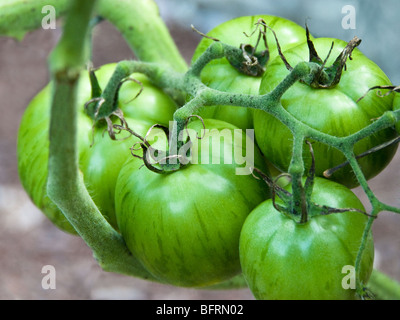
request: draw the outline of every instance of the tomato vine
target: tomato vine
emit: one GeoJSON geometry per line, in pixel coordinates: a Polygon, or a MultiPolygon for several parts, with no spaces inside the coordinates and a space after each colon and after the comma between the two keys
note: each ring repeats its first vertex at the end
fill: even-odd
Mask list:
{"type": "MultiPolygon", "coordinates": [[[[219,105],[237,106],[261,110],[273,116],[285,125],[294,136],[293,151],[288,171],[292,181],[292,192],[288,210],[301,216],[300,224],[308,220],[304,213],[304,199],[310,202],[311,191],[305,192],[302,182],[305,171],[303,149],[306,140],[311,139],[332,147],[342,152],[367,196],[372,207],[365,228],[354,268],[359,272],[364,250],[374,220],[382,210],[400,213],[400,209],[381,202],[371,190],[354,153],[354,147],[357,142],[380,131],[396,125],[400,120],[400,110],[388,111],[369,125],[357,132],[342,138],[324,133],[300,121],[282,107],[281,99],[285,92],[298,81],[316,84],[326,70],[321,69],[321,63],[314,60],[301,62],[290,68],[290,72],[271,92],[259,95],[225,92],[210,88],[201,81],[200,73],[214,59],[227,58],[234,65],[242,66],[249,60],[247,48],[238,48],[219,41],[214,41],[189,68],[178,52],[163,22],[157,14],[155,3],[139,1],[73,0],[68,7],[66,1],[46,1],[60,7],[60,13],[67,12],[62,38],[50,56],[49,67],[54,81],[50,135],[49,175],[47,189],[49,197],[54,201],[87,244],[93,251],[95,257],[104,270],[126,274],[157,281],[128,250],[121,235],[113,229],[101,214],[91,198],[79,173],[76,137],[76,91],[79,75],[87,60],[87,36],[90,18],[96,13],[111,21],[122,33],[140,60],[119,62],[113,76],[100,96],[94,97],[102,100],[92,111],[94,120],[105,119],[117,110],[116,98],[121,82],[134,72],[143,73],[157,86],[165,90],[174,100],[182,105],[174,114],[174,125],[167,154],[169,161],[156,168],[162,172],[178,171],[180,167],[176,151],[185,142],[178,140],[178,134],[185,130],[188,120],[204,107],[219,105]],[[184,104],[186,94],[191,95],[191,100],[184,104]],[[170,54],[166,57],[163,53],[166,49],[170,54]]],[[[31,21],[28,14],[23,24],[19,26],[20,33],[34,28],[38,22],[31,21]]],[[[3,23],[19,10],[17,4],[3,11],[3,23]]],[[[30,1],[29,5],[36,8],[40,7],[42,1],[30,1]]],[[[235,280],[215,287],[224,288],[236,284],[235,280]]],[[[358,292],[362,295],[363,285],[357,276],[358,292]]],[[[4,30],[4,26],[0,24],[0,31],[4,30]]]]}

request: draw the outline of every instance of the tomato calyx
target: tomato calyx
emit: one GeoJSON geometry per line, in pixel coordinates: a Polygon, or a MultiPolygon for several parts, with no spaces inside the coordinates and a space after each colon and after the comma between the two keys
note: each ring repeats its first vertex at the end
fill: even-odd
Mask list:
{"type": "MultiPolygon", "coordinates": [[[[181,130],[180,134],[173,134],[170,129],[160,124],[156,124],[150,127],[150,128],[144,137],[141,136],[127,126],[112,124],[113,128],[120,131],[125,130],[140,140],[130,148],[132,157],[138,158],[143,161],[143,166],[146,166],[149,170],[159,174],[164,174],[174,172],[184,167],[190,163],[191,149],[193,144],[188,131],[185,139],[182,130],[181,130]],[[156,134],[156,140],[151,132],[155,129],[161,129],[170,145],[175,145],[177,148],[165,147],[165,149],[154,147],[150,142],[152,139],[156,144],[157,140],[162,140],[159,135],[156,134]],[[172,141],[179,137],[185,140],[172,141]],[[142,151],[141,154],[137,152],[142,151]]],[[[188,130],[187,126],[191,118],[195,117],[199,119],[202,123],[204,131],[206,130],[204,121],[199,115],[192,115],[185,120],[184,130],[188,130]]],[[[197,139],[202,139],[204,136],[195,135],[197,139]]],[[[176,130],[177,128],[173,126],[172,131],[176,130]]]]}
{"type": "Polygon", "coordinates": [[[250,38],[258,29],[257,41],[255,46],[248,44],[241,44],[240,47],[243,56],[236,57],[239,59],[235,59],[232,57],[227,57],[230,64],[242,73],[251,76],[257,77],[261,76],[265,71],[265,67],[270,57],[269,49],[266,36],[266,31],[268,27],[263,19],[259,19],[256,24],[256,27],[252,33],[248,35],[244,32],[245,36],[250,38]],[[257,47],[259,46],[261,39],[266,49],[261,51],[257,51],[257,47]]]}
{"type": "MultiPolygon", "coordinates": [[[[283,188],[278,185],[278,179],[285,177],[292,178],[288,173],[284,173],[273,180],[257,168],[252,168],[267,184],[270,187],[272,196],[272,202],[275,209],[294,221],[299,224],[305,224],[311,219],[318,216],[327,215],[337,213],[356,212],[375,218],[377,217],[355,208],[336,208],[325,205],[320,205],[310,200],[312,189],[312,184],[310,184],[310,180],[306,179],[305,185],[303,187],[304,195],[306,206],[302,208],[302,212],[300,213],[293,211],[293,204],[299,204],[299,201],[294,198],[292,193],[283,188]],[[276,196],[278,196],[280,203],[277,202],[276,196]]],[[[259,179],[259,178],[252,174],[255,178],[259,179]]]]}
{"type": "Polygon", "coordinates": [[[241,44],[242,57],[237,57],[240,59],[236,59],[229,57],[229,63],[242,73],[251,76],[258,77],[262,75],[265,71],[265,65],[269,58],[269,54],[268,49],[260,52],[256,52],[256,48],[249,44],[241,44]]]}
{"type": "Polygon", "coordinates": [[[161,129],[168,138],[169,134],[169,129],[166,127],[159,124],[152,125],[144,137],[138,134],[127,126],[113,124],[112,127],[120,131],[124,130],[128,132],[140,140],[133,145],[130,149],[132,156],[139,159],[143,161],[143,166],[147,167],[151,171],[160,174],[168,173],[180,169],[183,165],[182,163],[174,161],[174,163],[169,160],[179,158],[179,155],[169,155],[167,151],[161,150],[153,147],[149,141],[149,137],[151,134],[153,129],[161,129]],[[139,151],[143,151],[140,156],[139,151]]]}
{"type": "MultiPolygon", "coordinates": [[[[311,200],[314,185],[315,171],[315,159],[311,143],[307,141],[305,142],[309,145],[311,156],[311,165],[307,176],[299,180],[293,179],[293,176],[288,173],[283,173],[279,175],[273,180],[267,175],[257,168],[253,168],[253,171],[257,172],[264,181],[269,187],[271,191],[271,197],[274,208],[279,212],[283,214],[299,224],[305,224],[311,219],[317,216],[327,215],[336,213],[353,212],[358,212],[370,217],[376,218],[376,217],[356,208],[337,208],[318,204],[312,201],[311,200]],[[300,191],[299,200],[295,197],[294,192],[290,192],[284,188],[278,185],[278,180],[283,177],[288,177],[292,186],[295,182],[300,191]],[[278,196],[280,204],[277,201],[276,196],[278,196]]],[[[258,177],[253,174],[256,179],[260,179],[258,177]]]]}
{"type": "MultiPolygon", "coordinates": [[[[356,47],[360,45],[361,41],[357,36],[350,40],[342,51],[335,60],[331,66],[327,67],[326,66],[327,61],[332,51],[334,45],[333,41],[329,52],[323,61],[319,56],[310,37],[310,33],[307,24],[306,27],[306,31],[307,43],[309,51],[309,62],[317,64],[317,71],[309,77],[299,81],[314,88],[326,89],[335,87],[340,81],[343,70],[346,70],[346,63],[347,59],[353,60],[351,54],[356,47]]],[[[281,51],[279,49],[279,54],[286,67],[290,71],[294,69],[289,63],[281,51]]]]}
{"type": "MultiPolygon", "coordinates": [[[[237,48],[223,43],[226,58],[233,68],[234,67],[239,72],[249,76],[256,77],[262,76],[265,71],[265,67],[270,57],[266,36],[266,29],[267,27],[263,19],[259,19],[253,32],[249,36],[244,32],[245,36],[249,38],[258,30],[256,45],[254,46],[248,43],[243,43],[237,48]],[[267,49],[259,51],[257,49],[261,41],[267,49]]],[[[199,31],[192,25],[192,29],[204,37],[220,43],[218,38],[211,37],[199,31]]]]}
{"type": "MultiPolygon", "coordinates": [[[[130,148],[132,156],[143,160],[143,165],[153,172],[161,174],[172,172],[178,170],[190,161],[187,160],[191,145],[189,134],[186,141],[178,141],[179,134],[170,134],[170,129],[160,124],[155,124],[150,127],[145,136],[139,134],[129,126],[124,116],[123,112],[118,106],[119,92],[123,84],[127,81],[132,81],[140,85],[140,89],[131,100],[135,99],[143,92],[144,86],[139,80],[129,77],[123,77],[119,75],[110,79],[105,90],[102,90],[95,74],[95,69],[89,70],[89,76],[91,87],[91,99],[84,105],[86,114],[93,120],[92,135],[94,140],[94,128],[106,125],[106,130],[112,140],[124,140],[133,136],[140,140],[130,148]],[[151,142],[156,142],[160,137],[157,133],[153,135],[153,129],[161,129],[163,135],[160,140],[166,137],[178,150],[179,147],[179,152],[170,147],[162,148],[153,147],[151,142]],[[121,132],[129,133],[120,138],[121,132]],[[120,121],[115,124],[115,118],[120,121]]],[[[182,129],[186,129],[188,123],[190,118],[199,116],[190,116],[183,125],[182,129]]],[[[202,122],[204,127],[204,121],[199,117],[202,122]]],[[[181,132],[182,130],[171,130],[181,132]]],[[[93,139],[91,146],[95,143],[93,139]]]]}

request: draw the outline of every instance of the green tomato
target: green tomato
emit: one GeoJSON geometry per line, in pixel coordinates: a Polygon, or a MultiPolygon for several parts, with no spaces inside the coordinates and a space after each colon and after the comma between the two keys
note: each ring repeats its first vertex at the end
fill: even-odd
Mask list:
{"type": "MultiPolygon", "coordinates": [[[[219,25],[208,33],[207,35],[218,39],[222,42],[239,48],[241,44],[250,44],[255,47],[257,40],[258,32],[253,33],[256,28],[257,21],[262,18],[276,33],[282,50],[284,51],[301,43],[306,41],[306,36],[305,29],[293,22],[283,18],[267,15],[259,15],[255,16],[244,16],[230,20],[219,25]],[[248,37],[245,33],[252,36],[248,37]]],[[[202,82],[211,88],[226,92],[249,94],[258,94],[261,80],[261,77],[248,76],[234,68],[226,58],[212,60],[201,72],[201,78],[202,82]]],[[[213,106],[205,108],[199,113],[201,117],[220,119],[231,123],[243,129],[248,129],[253,128],[252,111],[250,108],[226,106],[213,106]]],[[[274,59],[278,54],[276,43],[273,33],[268,29],[266,33],[270,56],[269,60],[274,59]]],[[[196,61],[203,52],[212,44],[213,40],[207,38],[203,38],[196,49],[192,58],[192,62],[196,61]]],[[[261,39],[256,51],[261,51],[265,50],[265,45],[261,39]]]]}
{"type": "MultiPolygon", "coordinates": [[[[259,205],[248,217],[244,223],[240,238],[240,259],[244,276],[250,288],[256,299],[275,300],[340,300],[356,298],[354,287],[353,268],[367,220],[366,216],[358,212],[349,212],[315,216],[303,224],[299,224],[276,210],[271,199],[259,205]]],[[[362,203],[349,189],[337,183],[316,177],[312,199],[316,204],[339,208],[353,208],[364,210],[362,203]]],[[[370,234],[367,241],[361,264],[360,280],[366,284],[372,271],[374,250],[372,234],[370,234]]]]}
{"type": "MultiPolygon", "coordinates": [[[[341,80],[334,88],[326,89],[319,89],[313,88],[303,83],[297,82],[284,93],[281,100],[282,106],[295,118],[315,129],[334,136],[343,137],[354,133],[371,124],[373,120],[380,117],[384,112],[392,109],[393,95],[382,98],[371,92],[361,101],[356,102],[369,88],[378,85],[389,85],[390,81],[381,69],[364,55],[357,48],[353,51],[352,60],[347,60],[347,70],[343,71],[341,80]]],[[[255,110],[254,115],[254,127],[256,140],[261,150],[268,159],[282,171],[287,171],[291,160],[293,136],[287,127],[274,117],[260,110],[255,110]]],[[[386,167],[393,157],[396,151],[396,146],[392,146],[358,160],[367,180],[373,178],[386,167]]],[[[332,168],[346,161],[345,156],[339,151],[321,143],[315,142],[313,146],[316,164],[316,175],[321,176],[326,169],[332,168]]],[[[280,57],[270,62],[260,85],[260,94],[265,94],[273,90],[289,73],[280,57]]],[[[354,150],[355,154],[360,154],[395,137],[396,133],[393,129],[389,128],[363,139],[356,144],[354,150]]],[[[334,46],[326,65],[330,66],[346,45],[344,41],[326,38],[319,38],[314,41],[315,48],[322,59],[327,56],[333,40],[334,46]]],[[[302,61],[308,61],[309,50],[305,43],[283,53],[292,66],[302,61]]],[[[346,166],[333,174],[332,179],[351,188],[357,186],[358,182],[350,166],[346,166]]],[[[304,148],[304,156],[307,169],[312,161],[308,148],[304,148]]]]}
{"type": "MultiPolygon", "coordinates": [[[[201,141],[191,134],[193,145],[190,163],[176,171],[164,174],[159,174],[144,168],[142,160],[135,158],[128,160],[121,170],[116,187],[116,213],[119,228],[129,249],[153,275],[163,282],[179,286],[196,287],[210,285],[220,282],[240,273],[239,254],[238,250],[240,230],[246,217],[255,207],[270,195],[266,184],[250,175],[237,174],[237,169],[245,167],[236,160],[246,153],[246,139],[241,130],[231,124],[219,120],[205,119],[205,127],[209,130],[203,137],[201,122],[197,120],[190,123],[188,127],[202,137],[201,141]],[[240,134],[234,139],[234,130],[240,134]]],[[[249,161],[254,156],[254,164],[262,170],[267,171],[262,157],[255,146],[254,155],[250,154],[249,161]]]]}
{"type": "MultiPolygon", "coordinates": [[[[113,227],[117,228],[114,205],[114,193],[117,176],[123,164],[131,155],[129,148],[138,140],[134,137],[121,141],[112,140],[105,131],[106,127],[105,121],[97,124],[92,131],[92,119],[84,112],[84,104],[91,99],[91,87],[88,74],[83,72],[79,82],[77,101],[78,109],[78,139],[79,165],[89,192],[101,212],[107,219],[113,227]]],[[[23,186],[35,205],[41,209],[50,220],[62,230],[72,233],[77,233],[54,203],[47,196],[46,188],[49,141],[48,137],[49,131],[52,83],[50,83],[31,101],[24,114],[20,125],[17,145],[18,165],[20,179],[23,186]]],[[[141,88],[136,82],[126,82],[122,85],[119,95],[119,108],[123,111],[125,118],[131,129],[144,136],[147,131],[153,124],[158,123],[168,126],[168,122],[172,119],[176,106],[174,102],[160,90],[152,85],[146,77],[140,74],[133,74],[132,77],[142,82],[144,88],[142,93],[135,99],[133,99],[141,88]]],[[[96,73],[100,86],[104,89],[115,68],[116,64],[109,64],[101,67],[96,73]]],[[[128,137],[124,133],[119,138],[128,137]]]]}

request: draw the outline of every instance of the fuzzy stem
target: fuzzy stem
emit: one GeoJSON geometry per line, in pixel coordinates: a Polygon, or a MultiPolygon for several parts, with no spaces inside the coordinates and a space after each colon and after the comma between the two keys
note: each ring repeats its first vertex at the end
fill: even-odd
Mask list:
{"type": "Polygon", "coordinates": [[[362,287],[360,280],[361,264],[366,245],[371,234],[372,225],[374,221],[381,209],[379,205],[379,202],[369,187],[355,156],[353,152],[346,152],[345,155],[349,162],[352,167],[353,171],[357,178],[364,191],[367,195],[371,203],[372,207],[372,211],[365,226],[361,240],[361,243],[356,257],[355,266],[356,275],[357,283],[357,288],[361,289],[362,287]]]}
{"type": "MultiPolygon", "coordinates": [[[[98,0],[94,13],[103,17],[113,24],[120,32],[138,59],[148,62],[153,62],[167,64],[175,70],[181,72],[186,71],[188,67],[185,61],[172,38],[166,25],[160,16],[156,2],[153,0],[98,0]]],[[[53,7],[57,18],[64,17],[72,0],[7,0],[4,4],[0,3],[0,35],[11,36],[21,40],[28,31],[34,30],[40,27],[47,13],[42,13],[43,6],[49,6],[53,7]]]]}
{"type": "MultiPolygon", "coordinates": [[[[86,41],[88,25],[93,13],[95,1],[39,0],[9,0],[6,5],[0,5],[0,32],[8,35],[21,36],[24,32],[37,28],[40,24],[37,14],[44,4],[54,5],[59,16],[63,15],[71,5],[62,39],[52,53],[49,61],[53,82],[52,117],[50,131],[50,146],[48,192],[50,198],[57,204],[91,249],[104,270],[127,274],[148,279],[153,279],[128,251],[121,236],[107,222],[95,206],[87,191],[79,173],[76,136],[77,132],[76,97],[76,86],[80,72],[87,56],[86,41]],[[18,15],[24,18],[18,20],[18,15]]],[[[117,27],[139,59],[150,63],[137,65],[131,70],[129,65],[121,65],[122,72],[113,79],[115,85],[122,74],[127,76],[130,71],[139,71],[148,75],[154,83],[165,89],[174,89],[170,92],[187,92],[194,96],[193,102],[186,105],[177,111],[175,118],[179,120],[178,127],[182,127],[185,119],[196,112],[199,108],[209,105],[229,105],[244,106],[262,110],[273,115],[295,133],[295,145],[292,163],[290,171],[298,177],[300,160],[303,138],[310,138],[338,149],[345,154],[355,174],[372,205],[374,216],[385,209],[400,213],[400,209],[390,207],[379,202],[371,191],[352,151],[356,142],[378,131],[392,126],[400,120],[400,110],[387,112],[372,124],[348,137],[339,138],[317,131],[298,120],[280,105],[281,96],[296,82],[313,76],[318,71],[314,63],[299,63],[280,84],[269,94],[258,96],[221,92],[207,88],[200,81],[199,76],[202,69],[209,61],[231,53],[231,48],[215,42],[185,75],[180,73],[187,70],[187,66],[177,49],[164,23],[160,18],[154,0],[98,0],[97,12],[117,27]],[[153,66],[149,64],[158,62],[159,66],[153,66]]],[[[358,272],[366,239],[371,229],[373,218],[370,218],[364,231],[363,241],[356,259],[356,268],[358,272]]],[[[385,287],[386,280],[381,277],[372,277],[372,284],[385,287]]],[[[297,192],[294,200],[298,199],[301,192],[297,192]]]]}
{"type": "Polygon", "coordinates": [[[294,131],[293,134],[294,139],[293,148],[292,158],[289,167],[288,171],[291,177],[292,181],[292,193],[293,197],[291,205],[291,211],[295,215],[300,216],[300,220],[299,223],[304,223],[308,221],[307,212],[307,208],[304,188],[302,182],[302,178],[304,174],[304,166],[302,154],[303,152],[304,137],[298,132],[294,131]]]}
{"type": "Polygon", "coordinates": [[[164,22],[160,17],[157,5],[153,0],[99,0],[97,11],[100,15],[111,22],[121,33],[139,60],[167,64],[175,70],[180,72],[187,71],[187,64],[179,52],[164,22]]]}
{"type": "Polygon", "coordinates": [[[362,139],[371,135],[378,131],[382,130],[389,127],[393,127],[400,119],[400,109],[396,111],[388,111],[384,113],[381,117],[368,126],[351,135],[342,138],[343,142],[350,144],[354,144],[362,139]]]}
{"type": "Polygon", "coordinates": [[[146,279],[153,279],[149,274],[129,252],[121,235],[115,231],[98,210],[87,191],[78,167],[77,136],[77,109],[76,105],[77,85],[79,78],[79,73],[85,62],[86,32],[96,0],[81,1],[74,0],[71,5],[61,40],[51,54],[49,62],[53,81],[53,91],[50,129],[49,166],[47,190],[49,197],[60,209],[86,243],[92,249],[95,258],[104,270],[133,275],[146,279]]]}

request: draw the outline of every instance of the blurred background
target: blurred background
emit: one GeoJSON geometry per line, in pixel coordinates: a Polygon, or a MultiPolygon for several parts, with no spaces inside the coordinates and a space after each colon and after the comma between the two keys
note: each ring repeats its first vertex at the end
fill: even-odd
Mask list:
{"type": "MultiPolygon", "coordinates": [[[[30,33],[20,42],[7,38],[0,38],[0,299],[244,299],[254,299],[248,289],[221,291],[197,290],[178,288],[148,282],[102,271],[92,257],[91,252],[80,238],[66,234],[56,228],[34,207],[19,183],[16,159],[16,139],[20,120],[28,102],[48,83],[47,56],[59,38],[62,29],[59,24],[55,30],[37,30],[30,33]],[[44,265],[53,265],[56,270],[56,289],[44,290],[41,285],[43,275],[41,271],[44,265]]],[[[396,85],[400,85],[400,43],[398,35],[399,28],[400,0],[375,1],[371,0],[349,1],[283,0],[279,1],[265,0],[241,1],[237,0],[156,0],[162,16],[166,22],[181,52],[189,63],[193,52],[200,39],[199,35],[191,31],[190,24],[205,33],[224,21],[241,15],[264,14],[275,15],[290,19],[304,26],[306,21],[314,37],[333,37],[348,41],[355,35],[362,39],[360,50],[379,65],[396,85]],[[342,9],[350,4],[355,10],[355,29],[344,29],[342,20],[348,13],[342,9]]],[[[376,251],[375,267],[400,281],[400,216],[383,211],[373,225],[376,251]]],[[[134,57],[117,30],[105,20],[95,28],[93,62],[95,66],[134,57]]],[[[396,206],[400,206],[400,151],[382,174],[370,181],[370,186],[381,201],[396,206]]],[[[358,188],[354,190],[368,208],[368,202],[362,191],[358,188]]]]}

